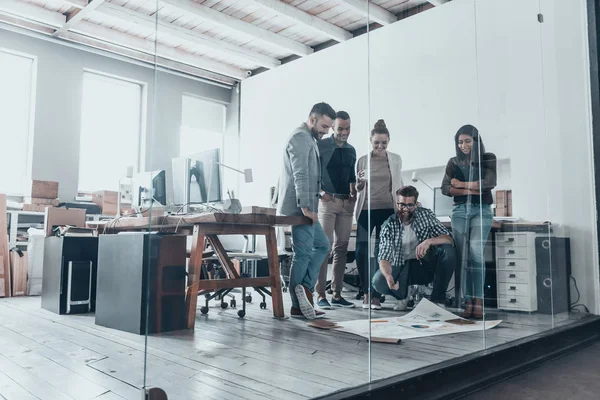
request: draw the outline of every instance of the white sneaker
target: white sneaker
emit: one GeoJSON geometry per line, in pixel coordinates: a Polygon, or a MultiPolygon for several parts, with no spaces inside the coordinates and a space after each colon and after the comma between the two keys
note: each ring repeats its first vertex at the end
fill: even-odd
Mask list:
{"type": "Polygon", "coordinates": [[[301,312],[306,318],[311,320],[316,318],[316,313],[308,298],[303,285],[297,285],[295,288],[295,294],[296,294],[301,312]]]}
{"type": "Polygon", "coordinates": [[[393,306],[393,310],[396,311],[406,311],[406,310],[408,306],[408,299],[405,299],[401,300],[397,300],[396,304],[393,306]]]}

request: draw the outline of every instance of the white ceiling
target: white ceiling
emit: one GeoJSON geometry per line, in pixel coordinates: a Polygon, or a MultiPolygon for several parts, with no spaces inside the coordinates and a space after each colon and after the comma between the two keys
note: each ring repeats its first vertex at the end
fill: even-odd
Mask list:
{"type": "Polygon", "coordinates": [[[450,0],[192,0],[0,0],[0,26],[15,26],[47,35],[55,40],[73,42],[133,58],[188,74],[229,84],[245,79],[254,72],[276,68],[284,62],[308,55],[317,49],[348,40],[368,25],[375,28],[396,22],[403,18],[442,4],[450,0]]]}

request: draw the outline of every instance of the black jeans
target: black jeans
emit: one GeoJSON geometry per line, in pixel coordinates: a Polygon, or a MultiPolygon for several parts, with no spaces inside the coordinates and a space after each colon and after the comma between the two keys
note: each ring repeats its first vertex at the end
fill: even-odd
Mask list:
{"type": "MultiPolygon", "coordinates": [[[[378,262],[377,260],[379,248],[379,242],[382,224],[395,212],[394,209],[378,209],[374,210],[362,210],[357,221],[357,230],[355,255],[356,263],[361,281],[363,292],[367,295],[369,292],[372,274],[378,269],[378,262]],[[374,263],[369,270],[369,263],[371,259],[369,252],[369,241],[374,228],[376,240],[374,250],[374,263]],[[370,222],[369,219],[369,212],[370,214],[370,222]]],[[[371,290],[371,294],[373,298],[378,298],[382,295],[375,290],[371,290]]]]}
{"type": "Polygon", "coordinates": [[[373,277],[372,282],[373,286],[379,293],[392,295],[395,298],[401,300],[408,297],[408,285],[423,285],[428,284],[433,281],[433,290],[430,298],[431,302],[444,303],[446,298],[445,294],[457,264],[456,248],[448,243],[430,248],[425,257],[421,261],[413,259],[400,266],[392,266],[392,274],[395,281],[399,283],[399,290],[393,290],[390,289],[386,280],[379,269],[373,277]]]}

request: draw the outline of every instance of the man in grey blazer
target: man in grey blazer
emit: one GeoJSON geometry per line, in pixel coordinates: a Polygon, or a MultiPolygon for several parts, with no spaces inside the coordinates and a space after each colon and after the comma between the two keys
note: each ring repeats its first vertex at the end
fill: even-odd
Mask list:
{"type": "Polygon", "coordinates": [[[296,128],[286,142],[283,157],[283,167],[280,174],[276,201],[278,214],[292,216],[304,215],[312,220],[312,224],[292,226],[293,259],[290,274],[290,295],[292,300],[291,317],[314,319],[325,314],[314,309],[313,292],[319,274],[320,266],[329,252],[329,241],[318,219],[319,194],[321,187],[321,169],[319,152],[317,143],[332,127],[336,114],[332,107],[325,103],[317,103],[311,110],[307,121],[296,128]]]}

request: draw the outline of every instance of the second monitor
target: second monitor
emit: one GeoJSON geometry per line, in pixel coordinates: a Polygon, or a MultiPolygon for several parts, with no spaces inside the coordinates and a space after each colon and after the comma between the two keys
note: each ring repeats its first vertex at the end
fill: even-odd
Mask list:
{"type": "Polygon", "coordinates": [[[210,202],[222,202],[222,192],[220,170],[220,149],[214,149],[184,157],[173,158],[173,172],[174,204],[178,205],[199,204],[210,202]]]}

